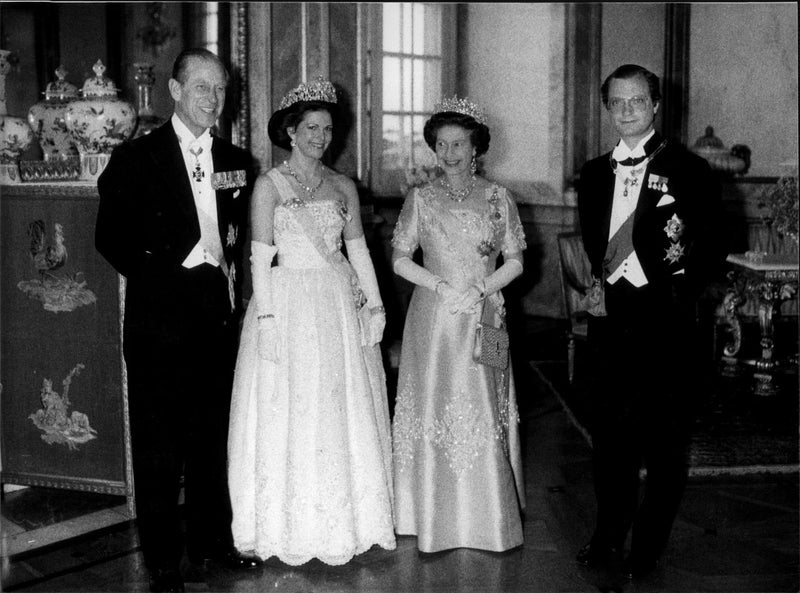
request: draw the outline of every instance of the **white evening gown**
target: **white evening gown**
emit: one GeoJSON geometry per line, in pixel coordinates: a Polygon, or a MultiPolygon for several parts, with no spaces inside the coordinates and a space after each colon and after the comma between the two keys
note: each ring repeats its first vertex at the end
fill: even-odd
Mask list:
{"type": "Polygon", "coordinates": [[[388,550],[395,549],[392,510],[391,446],[385,377],[379,347],[364,347],[354,295],[358,290],[353,271],[341,253],[341,234],[348,214],[342,202],[330,200],[308,202],[299,200],[277,171],[269,172],[281,194],[281,202],[275,209],[274,234],[279,264],[271,269],[274,311],[280,335],[279,362],[262,361],[257,352],[257,319],[253,300],[245,315],[233,390],[228,449],[234,544],[237,550],[265,559],[274,556],[289,565],[300,565],[315,557],[330,565],[341,565],[376,544],[388,550]]]}
{"type": "MultiPolygon", "coordinates": [[[[523,543],[521,512],[525,504],[517,405],[511,365],[501,371],[473,361],[474,330],[482,312],[454,315],[433,291],[417,285],[410,303],[404,329],[393,430],[396,531],[398,535],[416,535],[419,551],[430,552],[461,547],[504,552],[523,543]]],[[[520,252],[526,245],[516,205],[506,190],[498,186],[487,188],[484,201],[458,203],[447,199],[428,184],[409,195],[400,214],[392,245],[410,256],[421,247],[425,267],[461,291],[494,272],[499,252],[520,252]]],[[[503,296],[498,292],[487,299],[485,320],[496,326],[505,316],[503,296]]]]}

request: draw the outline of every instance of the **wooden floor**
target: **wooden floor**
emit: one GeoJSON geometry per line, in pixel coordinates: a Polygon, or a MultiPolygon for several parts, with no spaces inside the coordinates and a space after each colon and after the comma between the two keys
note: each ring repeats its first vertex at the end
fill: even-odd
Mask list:
{"type": "MultiPolygon", "coordinates": [[[[396,551],[371,550],[342,567],[332,567],[313,561],[301,567],[290,567],[273,560],[253,571],[233,571],[215,565],[195,570],[186,565],[186,591],[334,593],[367,592],[610,592],[614,591],[683,592],[761,592],[798,591],[800,584],[798,573],[798,473],[691,478],[662,568],[641,582],[628,583],[618,575],[578,567],[573,556],[591,535],[594,506],[590,469],[590,450],[582,434],[571,424],[553,392],[534,369],[519,370],[519,394],[524,438],[527,502],[524,546],[502,554],[462,549],[427,555],[417,553],[415,537],[399,537],[396,551]]],[[[133,523],[125,522],[71,540],[4,559],[3,590],[38,591],[148,591],[148,582],[133,523]]]]}

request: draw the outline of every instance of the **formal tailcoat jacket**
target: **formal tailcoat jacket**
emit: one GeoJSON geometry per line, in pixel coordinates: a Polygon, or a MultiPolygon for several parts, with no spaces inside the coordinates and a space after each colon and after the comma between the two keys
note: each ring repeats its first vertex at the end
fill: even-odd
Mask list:
{"type": "MultiPolygon", "coordinates": [[[[193,280],[199,276],[197,269],[186,269],[181,264],[199,241],[201,234],[197,210],[179,141],[172,125],[169,121],[147,135],[122,144],[115,149],[98,181],[100,199],[95,236],[96,248],[127,281],[124,329],[126,335],[185,336],[187,331],[200,326],[206,321],[227,323],[241,313],[242,259],[248,216],[249,197],[253,182],[253,161],[248,152],[214,136],[211,149],[214,172],[245,171],[245,184],[216,190],[218,227],[231,284],[220,268],[215,268],[220,277],[213,276],[214,291],[200,290],[193,280]],[[233,306],[219,295],[233,289],[233,306]],[[210,307],[211,292],[215,292],[215,304],[210,307]]],[[[207,264],[202,264],[204,275],[212,271],[207,264]]]]}
{"type": "MultiPolygon", "coordinates": [[[[695,302],[709,280],[719,269],[727,252],[722,233],[720,216],[721,192],[718,180],[706,161],[669,139],[648,164],[641,178],[641,189],[633,217],[632,243],[647,279],[654,289],[669,291],[687,306],[695,302]]],[[[604,270],[616,178],[610,152],[586,163],[582,168],[578,191],[578,204],[584,247],[590,261],[593,277],[603,279],[614,270],[604,270]]],[[[657,133],[645,144],[645,154],[650,155],[663,143],[663,138],[657,133]]]]}

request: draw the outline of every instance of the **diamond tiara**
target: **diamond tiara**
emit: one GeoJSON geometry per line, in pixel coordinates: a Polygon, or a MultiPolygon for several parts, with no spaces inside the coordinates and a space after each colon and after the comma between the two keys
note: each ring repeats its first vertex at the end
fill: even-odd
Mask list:
{"type": "Polygon", "coordinates": [[[297,87],[288,92],[281,100],[279,106],[279,110],[284,109],[300,101],[321,101],[335,104],[337,101],[336,89],[330,81],[324,80],[322,76],[319,76],[316,81],[309,83],[302,83],[297,87]]]}
{"type": "Polygon", "coordinates": [[[467,100],[466,98],[458,98],[455,94],[453,97],[444,99],[439,103],[434,106],[434,114],[445,112],[453,112],[472,117],[480,124],[486,125],[486,117],[483,110],[476,104],[467,100]]]}

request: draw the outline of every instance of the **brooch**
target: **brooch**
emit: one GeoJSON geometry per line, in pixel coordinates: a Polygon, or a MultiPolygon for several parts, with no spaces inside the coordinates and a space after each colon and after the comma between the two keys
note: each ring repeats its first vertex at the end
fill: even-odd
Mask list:
{"type": "Polygon", "coordinates": [[[684,254],[684,246],[677,242],[670,245],[666,250],[665,260],[672,264],[676,263],[684,254]]]}
{"type": "Polygon", "coordinates": [[[667,221],[667,225],[663,228],[668,238],[672,241],[676,241],[680,238],[683,233],[685,227],[683,221],[674,213],[671,218],[667,221]]]}

